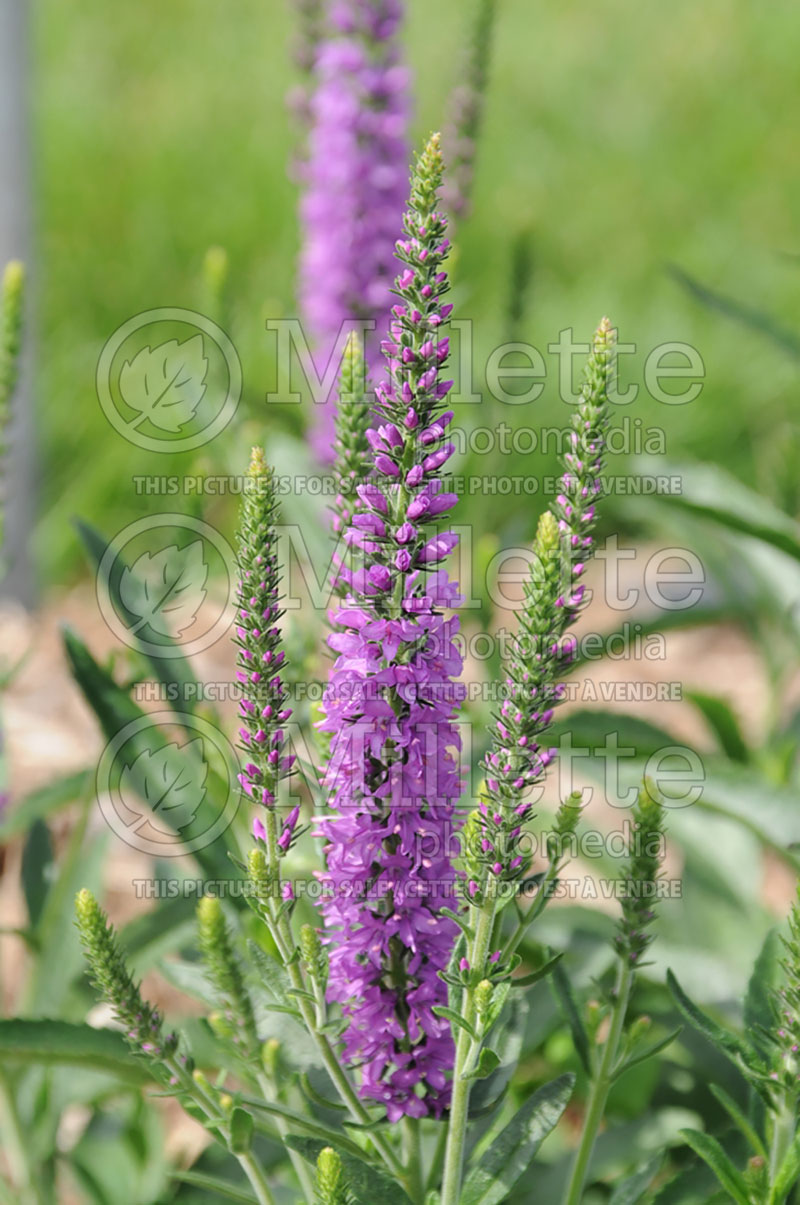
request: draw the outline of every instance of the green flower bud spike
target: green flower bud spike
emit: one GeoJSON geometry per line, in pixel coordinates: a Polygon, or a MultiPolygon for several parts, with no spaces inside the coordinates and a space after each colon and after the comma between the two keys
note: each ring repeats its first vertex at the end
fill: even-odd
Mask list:
{"type": "Polygon", "coordinates": [[[352,1205],[353,1199],[348,1187],[340,1156],[332,1147],[326,1147],[320,1152],[317,1162],[317,1177],[315,1201],[320,1205],[352,1205]]]}
{"type": "Polygon", "coordinates": [[[208,895],[200,901],[197,910],[198,928],[200,945],[211,981],[225,1004],[224,1019],[233,1031],[233,1041],[242,1054],[255,1057],[260,1046],[252,1005],[219,900],[208,895]]]}
{"type": "MultiPolygon", "coordinates": [[[[348,338],[343,355],[338,392],[338,404],[335,423],[335,457],[333,470],[336,494],[332,510],[332,530],[338,539],[347,529],[359,501],[355,487],[367,478],[370,452],[366,431],[370,423],[370,406],[374,399],[372,391],[367,389],[366,368],[363,354],[362,339],[357,331],[353,331],[348,338]]],[[[344,585],[338,572],[342,558],[346,558],[349,568],[353,568],[352,560],[359,554],[356,548],[337,550],[332,584],[338,595],[344,596],[344,585]]]]}
{"type": "Polygon", "coordinates": [[[174,1034],[164,1035],[162,1021],[159,1012],[143,1000],[139,987],[130,974],[121,951],[115,930],[90,891],[84,888],[76,896],[77,925],[89,964],[92,981],[105,1000],[110,1003],[134,1051],[158,1060],[171,1058],[176,1049],[178,1040],[174,1034]]]}
{"type": "MultiPolygon", "coordinates": [[[[11,402],[18,377],[24,295],[24,266],[18,261],[11,261],[5,269],[0,286],[0,457],[4,458],[6,454],[6,431],[10,416],[11,402]]],[[[0,549],[4,542],[5,496],[0,494],[0,549]]]]}

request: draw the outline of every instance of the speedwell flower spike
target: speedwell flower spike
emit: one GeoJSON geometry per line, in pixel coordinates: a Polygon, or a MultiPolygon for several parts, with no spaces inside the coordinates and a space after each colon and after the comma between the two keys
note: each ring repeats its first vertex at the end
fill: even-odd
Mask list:
{"type": "Polygon", "coordinates": [[[441,1112],[446,1104],[453,1051],[449,1025],[432,1010],[447,1003],[446,986],[437,973],[448,966],[455,929],[440,909],[451,902],[456,873],[448,855],[461,783],[454,710],[464,691],[454,680],[462,663],[454,641],[459,622],[443,613],[457,602],[456,588],[440,563],[455,544],[455,537],[438,526],[457,498],[444,490],[440,474],[453,449],[445,440],[451,414],[441,412],[450,384],[439,377],[448,352],[444,330],[451,308],[445,301],[446,221],[437,204],[443,164],[436,134],[417,161],[397,256],[405,265],[397,280],[390,339],[385,346],[389,367],[388,382],[378,389],[381,424],[368,430],[374,476],[359,488],[359,503],[347,535],[363,551],[363,566],[345,577],[348,595],[331,617],[335,630],[328,642],[338,655],[324,696],[322,729],[332,735],[326,785],[337,816],[321,820],[318,832],[328,840],[324,910],[331,949],[328,997],[342,1004],[348,1023],[343,1039],[345,1058],[362,1067],[362,1093],[385,1103],[390,1120],[441,1112]]]}
{"type": "MultiPolygon", "coordinates": [[[[374,395],[367,389],[366,370],[361,339],[355,330],[349,337],[345,346],[339,383],[335,430],[336,434],[334,448],[335,456],[333,470],[336,495],[334,500],[332,526],[334,535],[338,538],[346,535],[359,501],[356,489],[366,480],[371,460],[370,445],[366,435],[370,422],[370,408],[374,395]]],[[[345,582],[338,571],[345,561],[351,570],[355,567],[354,556],[357,550],[351,548],[349,553],[340,546],[334,558],[333,587],[341,597],[346,591],[345,582]]]]}
{"type": "Polygon", "coordinates": [[[317,1160],[316,1194],[315,1199],[317,1205],[352,1205],[353,1199],[348,1187],[345,1174],[339,1154],[332,1147],[326,1147],[321,1150],[317,1160]]]}
{"type": "Polygon", "coordinates": [[[654,905],[663,854],[664,836],[663,806],[646,784],[639,793],[632,812],[632,827],[628,851],[628,863],[623,880],[622,917],[614,944],[619,956],[637,966],[652,939],[649,927],[655,916],[654,905]]]}
{"type": "MultiPolygon", "coordinates": [[[[336,346],[344,322],[355,319],[366,326],[367,362],[374,374],[380,367],[379,345],[386,333],[394,270],[393,247],[405,203],[407,171],[408,74],[401,61],[399,33],[403,11],[401,0],[336,0],[328,9],[331,31],[317,48],[314,66],[315,89],[309,104],[311,126],[307,162],[300,168],[306,190],[301,203],[304,243],[300,264],[300,287],[302,307],[312,340],[323,364],[340,349],[336,346]]],[[[332,458],[334,403],[315,405],[315,426],[312,436],[318,455],[328,463],[332,458]]]]}
{"type": "Polygon", "coordinates": [[[134,1051],[157,1060],[171,1057],[177,1048],[177,1037],[173,1034],[164,1034],[162,1019],[158,1011],[143,1000],[139,987],[130,974],[121,951],[115,930],[90,891],[85,888],[78,893],[75,904],[78,929],[90,967],[92,983],[112,1007],[127,1039],[134,1051]]]}
{"type": "MultiPolygon", "coordinates": [[[[241,724],[239,734],[245,761],[239,780],[245,795],[254,802],[269,808],[275,806],[280,782],[291,773],[295,758],[285,752],[285,725],[292,713],[287,704],[287,691],[283,676],[284,658],[278,624],[283,612],[280,606],[280,576],[277,558],[277,532],[278,509],[272,469],[265,463],[262,449],[253,448],[242,505],[238,551],[239,577],[235,639],[238,649],[236,678],[242,689],[239,711],[241,724]]],[[[256,835],[263,835],[263,823],[257,818],[256,835]]]]}
{"type": "Polygon", "coordinates": [[[506,697],[493,728],[491,749],[483,763],[486,790],[478,811],[483,831],[483,873],[471,895],[480,903],[491,880],[510,882],[523,876],[527,869],[524,856],[518,852],[520,834],[533,813],[525,797],[556,756],[557,749],[545,745],[546,734],[564,692],[563,679],[574,659],[576,642],[568,633],[584,602],[583,574],[593,549],[591,531],[595,521],[595,500],[599,493],[608,418],[608,397],[612,379],[615,332],[605,318],[596,333],[578,404],[572,418],[565,472],[554,508],[541,516],[535,542],[532,572],[526,583],[524,601],[507,668],[506,697]]]}
{"type": "MultiPolygon", "coordinates": [[[[6,430],[9,422],[11,401],[18,378],[24,293],[24,266],[18,261],[11,261],[6,266],[0,287],[0,460],[6,456],[6,430]]],[[[4,541],[5,497],[0,486],[0,549],[4,541]]]]}
{"type": "Polygon", "coordinates": [[[450,100],[450,119],[446,133],[445,148],[448,158],[448,172],[443,195],[448,210],[454,219],[468,217],[474,176],[476,149],[483,117],[493,30],[497,0],[478,0],[478,6],[470,36],[464,67],[450,100]]]}
{"type": "Polygon", "coordinates": [[[211,981],[225,1005],[224,1020],[229,1028],[232,1040],[243,1055],[255,1058],[260,1046],[253,1007],[220,902],[216,897],[206,896],[200,901],[197,911],[198,928],[200,945],[211,981]]]}

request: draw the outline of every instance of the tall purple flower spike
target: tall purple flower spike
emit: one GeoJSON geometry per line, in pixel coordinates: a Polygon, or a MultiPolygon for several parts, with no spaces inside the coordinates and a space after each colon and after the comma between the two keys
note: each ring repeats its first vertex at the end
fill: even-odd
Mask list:
{"type": "Polygon", "coordinates": [[[460,601],[442,563],[458,539],[438,526],[458,498],[444,491],[440,473],[454,449],[445,439],[451,415],[440,410],[452,383],[439,379],[449,344],[442,331],[452,307],[441,300],[449,285],[442,265],[449,246],[437,196],[443,170],[437,134],[417,161],[397,253],[404,267],[395,285],[399,296],[386,345],[388,383],[376,390],[382,424],[366,433],[372,450],[373,475],[358,490],[360,500],[346,535],[362,559],[344,571],[347,595],[330,616],[336,630],[328,640],[337,656],[324,697],[321,729],[332,735],[325,786],[335,815],[319,821],[319,834],[327,839],[324,913],[330,949],[329,999],[341,1003],[348,1023],[342,1039],[346,1061],[361,1066],[362,1094],[385,1104],[389,1119],[440,1114],[448,1104],[454,1052],[448,1023],[432,1011],[447,1002],[446,985],[438,974],[448,967],[456,933],[441,907],[453,905],[457,877],[451,861],[456,804],[461,792],[460,741],[454,718],[465,691],[455,680],[463,665],[455,641],[459,620],[443,613],[460,601]]]}
{"type": "MultiPolygon", "coordinates": [[[[353,319],[377,324],[375,330],[366,332],[366,361],[376,379],[381,366],[380,345],[387,333],[393,276],[397,268],[392,249],[405,204],[409,155],[407,139],[409,74],[400,61],[398,33],[403,11],[401,0],[335,0],[329,9],[330,34],[319,46],[314,67],[316,87],[310,101],[309,156],[301,168],[305,189],[300,208],[304,240],[300,263],[300,296],[302,312],[320,369],[342,350],[341,323],[353,319]]],[[[333,397],[315,406],[311,437],[316,452],[325,462],[332,459],[335,401],[333,397]]]]}

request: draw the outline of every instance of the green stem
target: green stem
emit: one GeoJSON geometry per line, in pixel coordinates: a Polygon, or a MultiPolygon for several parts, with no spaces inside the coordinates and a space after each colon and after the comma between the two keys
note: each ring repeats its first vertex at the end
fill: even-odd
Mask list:
{"type": "MultiPolygon", "coordinates": [[[[471,1081],[463,1080],[463,1075],[468,1071],[475,1043],[466,1030],[460,1029],[457,1043],[445,1160],[441,1205],[458,1205],[460,1195],[471,1086],[471,1081]]],[[[494,926],[496,903],[494,897],[486,900],[478,911],[477,922],[474,927],[474,939],[469,949],[470,966],[476,974],[484,969],[494,926]]],[[[474,988],[466,988],[463,995],[462,1014],[471,1026],[475,1019],[474,988]]]]}
{"type": "Polygon", "coordinates": [[[437,1188],[441,1175],[445,1152],[448,1133],[448,1129],[446,1124],[440,1123],[440,1131],[439,1136],[425,1186],[425,1194],[426,1194],[437,1188]]]}
{"type": "Polygon", "coordinates": [[[502,950],[500,962],[504,965],[511,956],[515,953],[527,930],[541,914],[549,901],[549,888],[557,877],[560,868],[557,863],[551,862],[541,884],[540,889],[529,909],[519,920],[515,930],[511,933],[502,950]]]}
{"type": "Polygon", "coordinates": [[[235,1156],[246,1175],[260,1205],[277,1205],[274,1197],[261,1167],[250,1153],[235,1156]]]}
{"type": "Polygon", "coordinates": [[[14,1186],[19,1192],[19,1205],[26,1205],[30,1202],[39,1205],[43,1201],[27,1152],[28,1148],[11,1086],[5,1073],[0,1073],[0,1132],[3,1138],[3,1146],[14,1186]]]}
{"type": "MultiPolygon", "coordinates": [[[[286,1146],[286,1149],[306,1200],[311,1203],[314,1198],[315,1187],[313,1178],[306,1160],[296,1151],[286,1146]]],[[[257,1073],[255,1078],[266,1101],[274,1100],[275,1096],[267,1076],[262,1073],[257,1073]]],[[[289,1123],[278,1114],[274,1119],[275,1126],[285,1146],[285,1138],[291,1132],[289,1123]]]]}
{"type": "Polygon", "coordinates": [[[633,970],[627,962],[621,962],[619,970],[609,1032],[593,1081],[587,1110],[585,1115],[580,1143],[576,1153],[568,1186],[564,1199],[564,1205],[580,1205],[584,1186],[588,1172],[597,1135],[604,1113],[627,1011],[633,979],[633,970]]]}
{"type": "MultiPolygon", "coordinates": [[[[344,1071],[327,1037],[317,1030],[315,1010],[303,995],[297,995],[297,1004],[305,1025],[341,1098],[354,1120],[362,1124],[369,1124],[371,1119],[344,1071]]],[[[277,920],[272,909],[272,899],[264,902],[263,914],[293,987],[304,992],[307,987],[294,954],[294,942],[285,913],[277,920]]],[[[267,858],[275,890],[279,884],[279,860],[277,848],[277,827],[274,809],[268,809],[264,820],[266,836],[267,858]]],[[[369,1138],[389,1169],[401,1179],[405,1179],[403,1166],[391,1146],[379,1134],[371,1133],[369,1138]]]]}
{"type": "MultiPolygon", "coordinates": [[[[173,1079],[178,1082],[186,1093],[203,1113],[208,1118],[218,1122],[223,1119],[218,1104],[210,1094],[199,1084],[194,1079],[175,1058],[165,1060],[164,1065],[171,1073],[173,1079]]],[[[277,1205],[262,1168],[251,1153],[243,1153],[235,1156],[255,1193],[259,1205],[277,1205]]]]}
{"type": "Polygon", "coordinates": [[[421,1136],[419,1119],[406,1117],[403,1122],[404,1156],[409,1194],[413,1202],[423,1205],[424,1197],[424,1188],[421,1149],[421,1136]]]}
{"type": "MultiPolygon", "coordinates": [[[[785,1102],[781,1109],[774,1114],[772,1120],[772,1130],[770,1148],[769,1171],[770,1186],[773,1185],[795,1134],[795,1117],[794,1112],[785,1102]]],[[[772,1205],[783,1205],[783,1200],[779,1201],[771,1193],[769,1199],[772,1205]]]]}

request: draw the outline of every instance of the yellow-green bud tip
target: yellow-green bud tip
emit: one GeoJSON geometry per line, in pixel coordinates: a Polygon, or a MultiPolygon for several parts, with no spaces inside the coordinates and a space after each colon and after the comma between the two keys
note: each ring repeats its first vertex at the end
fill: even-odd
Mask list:
{"type": "Polygon", "coordinates": [[[24,264],[18,260],[12,260],[5,267],[2,280],[3,293],[12,294],[21,292],[24,283],[25,275],[25,271],[24,264]]]}
{"type": "Polygon", "coordinates": [[[203,896],[199,902],[197,908],[197,917],[198,923],[202,930],[206,931],[215,929],[219,926],[223,919],[222,909],[218,898],[211,896],[203,896]]]}
{"type": "Polygon", "coordinates": [[[83,888],[76,894],[75,906],[78,917],[83,920],[97,914],[99,910],[97,902],[88,888],[83,888]]]}
{"type": "Polygon", "coordinates": [[[536,542],[541,553],[548,553],[556,549],[559,543],[559,536],[558,521],[549,509],[541,515],[537,528],[536,542]]]}
{"type": "Polygon", "coordinates": [[[228,255],[225,249],[219,246],[212,246],[206,251],[203,264],[204,273],[212,287],[219,288],[224,282],[228,274],[229,262],[228,255]]]}
{"type": "Polygon", "coordinates": [[[252,447],[251,456],[248,473],[250,477],[257,479],[266,478],[269,474],[269,467],[266,461],[263,449],[259,447],[252,447]]]}

